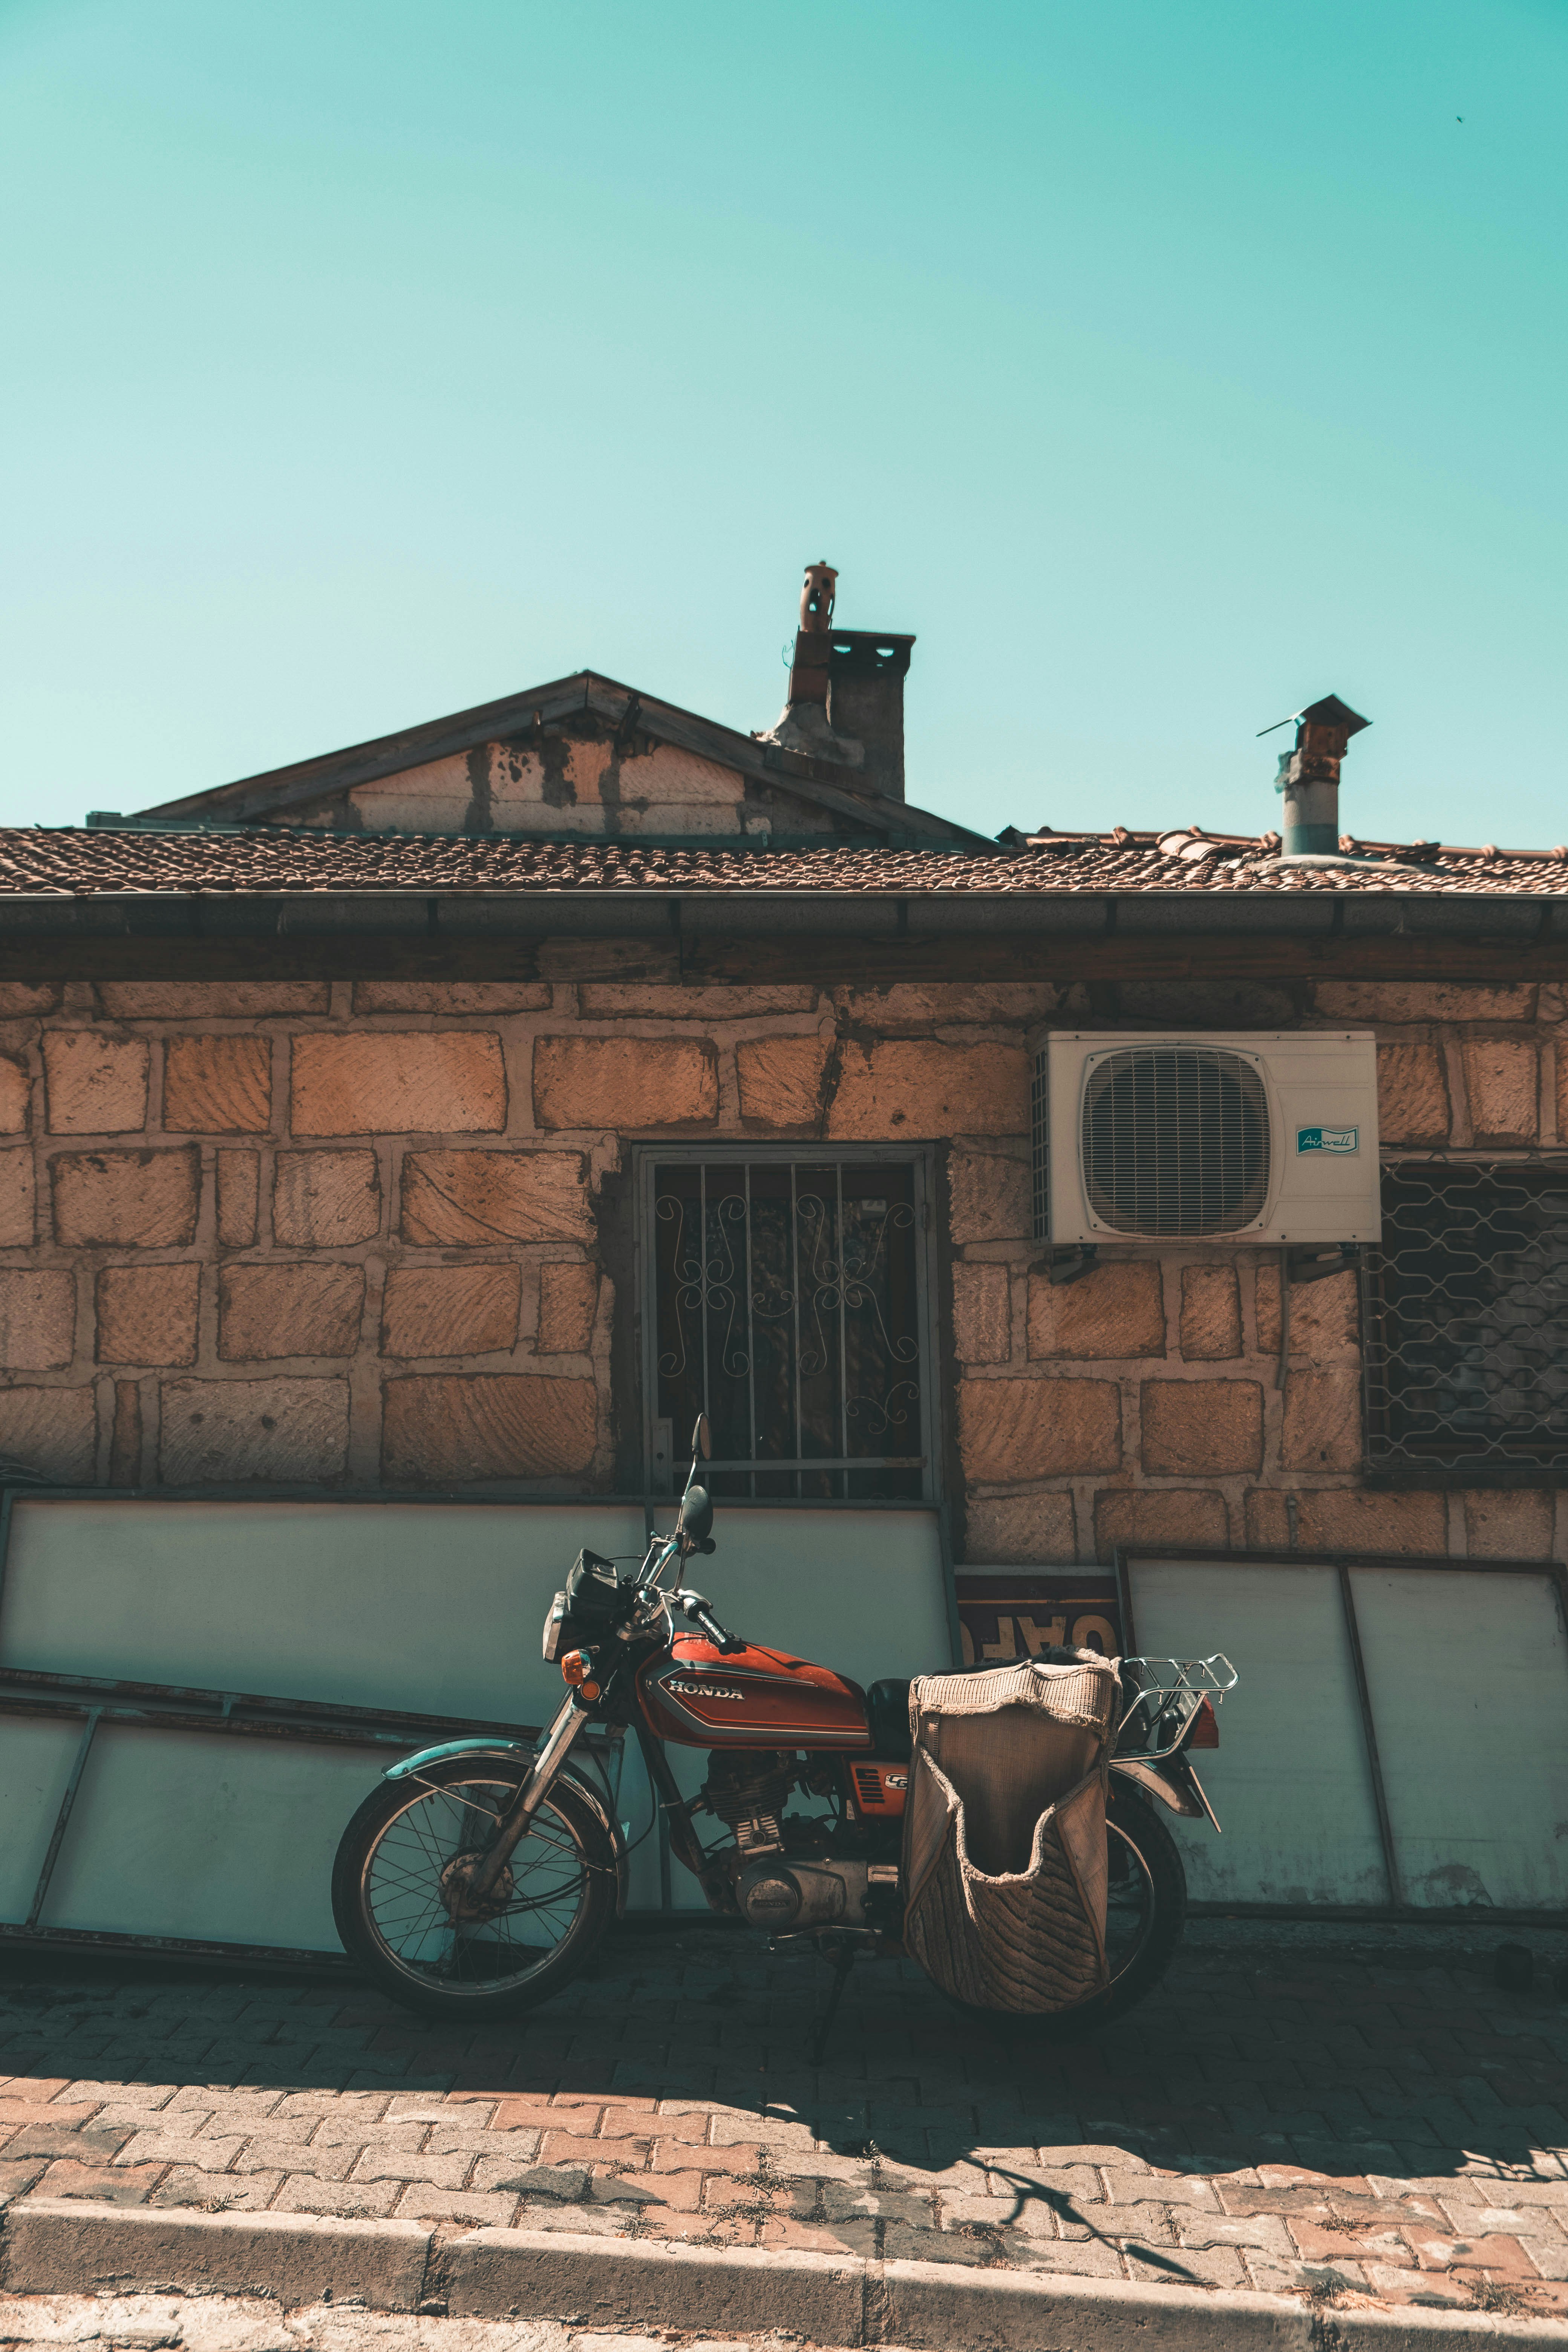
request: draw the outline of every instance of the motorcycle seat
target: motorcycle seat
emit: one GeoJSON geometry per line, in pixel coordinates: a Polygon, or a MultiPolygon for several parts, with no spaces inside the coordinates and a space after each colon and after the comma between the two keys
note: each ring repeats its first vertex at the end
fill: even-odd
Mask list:
{"type": "Polygon", "coordinates": [[[874,1751],[878,1756],[892,1760],[907,1760],[911,1757],[912,1742],[909,1714],[910,1682],[909,1678],[884,1678],[872,1685],[868,1693],[868,1710],[874,1751]]]}

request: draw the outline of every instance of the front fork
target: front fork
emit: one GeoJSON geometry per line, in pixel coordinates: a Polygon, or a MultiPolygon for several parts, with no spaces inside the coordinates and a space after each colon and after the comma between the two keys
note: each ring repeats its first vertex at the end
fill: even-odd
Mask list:
{"type": "MultiPolygon", "coordinates": [[[[455,1912],[481,1914],[514,1851],[546,1797],[573,1746],[589,1720],[590,1712],[574,1691],[569,1695],[551,1726],[528,1777],[511,1807],[500,1819],[490,1839],[479,1854],[451,1875],[448,1902],[457,1904],[455,1912]]],[[[681,1796],[660,1743],[638,1719],[634,1725],[656,1801],[668,1822],[671,1847],[678,1859],[700,1880],[715,1908],[727,1907],[716,1902],[709,1859],[689,1825],[689,1809],[681,1796]]]]}
{"type": "Polygon", "coordinates": [[[553,1721],[513,1804],[500,1819],[491,1839],[471,1865],[462,1873],[461,1907],[484,1905],[532,1819],[547,1797],[570,1750],[589,1719],[589,1711],[572,1690],[553,1721]]]}

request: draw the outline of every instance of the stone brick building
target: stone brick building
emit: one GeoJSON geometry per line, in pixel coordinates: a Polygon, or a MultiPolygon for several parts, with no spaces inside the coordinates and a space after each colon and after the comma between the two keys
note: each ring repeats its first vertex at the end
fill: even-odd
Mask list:
{"type": "Polygon", "coordinates": [[[911,640],[835,630],[819,573],[781,722],[748,737],[591,674],[136,816],[0,838],[0,1454],[48,1480],[83,1486],[252,1492],[666,1493],[686,1411],[705,1395],[721,1423],[721,1488],[756,1500],[927,1501],[943,1512],[955,1560],[1021,1567],[1107,1560],[1118,1543],[1563,1558],[1555,1276],[1567,1120],[1568,855],[1351,844],[1331,863],[1282,861],[1278,836],[1018,833],[984,841],[905,799],[901,699],[911,640]],[[1551,1276],[1526,1333],[1472,1282],[1448,1318],[1457,1370],[1363,1364],[1388,1256],[1292,1286],[1282,1328],[1280,1251],[1225,1244],[1120,1248],[1068,1283],[1031,1226],[1032,1055],[1051,1027],[1275,1033],[1319,1024],[1376,1034],[1384,1178],[1447,1202],[1446,1233],[1510,1216],[1551,1276]],[[1458,1381],[1468,1402],[1413,1437],[1408,1405],[1458,1381]]]}

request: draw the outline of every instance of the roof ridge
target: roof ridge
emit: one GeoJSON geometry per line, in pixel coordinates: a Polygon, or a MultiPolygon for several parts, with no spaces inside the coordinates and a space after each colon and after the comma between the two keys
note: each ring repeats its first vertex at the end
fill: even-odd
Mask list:
{"type": "Polygon", "coordinates": [[[178,816],[233,809],[246,815],[299,807],[494,741],[513,740],[525,733],[538,736],[577,717],[627,725],[796,798],[863,821],[883,831],[929,832],[937,837],[978,840],[966,825],[882,792],[853,769],[783,748],[585,667],[559,679],[331,751],[147,807],[136,814],[178,816]]]}

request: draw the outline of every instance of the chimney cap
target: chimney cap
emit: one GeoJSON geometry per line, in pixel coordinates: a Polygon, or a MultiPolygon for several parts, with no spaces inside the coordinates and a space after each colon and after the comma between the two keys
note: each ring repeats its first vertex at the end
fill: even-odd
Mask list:
{"type": "Polygon", "coordinates": [[[1336,695],[1331,694],[1258,731],[1258,740],[1282,727],[1294,723],[1298,725],[1308,724],[1338,728],[1348,737],[1373,723],[1356,713],[1336,695]]]}
{"type": "Polygon", "coordinates": [[[1336,695],[1331,693],[1298,712],[1297,719],[1301,723],[1329,727],[1342,730],[1347,736],[1362,730],[1373,722],[1358,714],[1336,695]]]}

